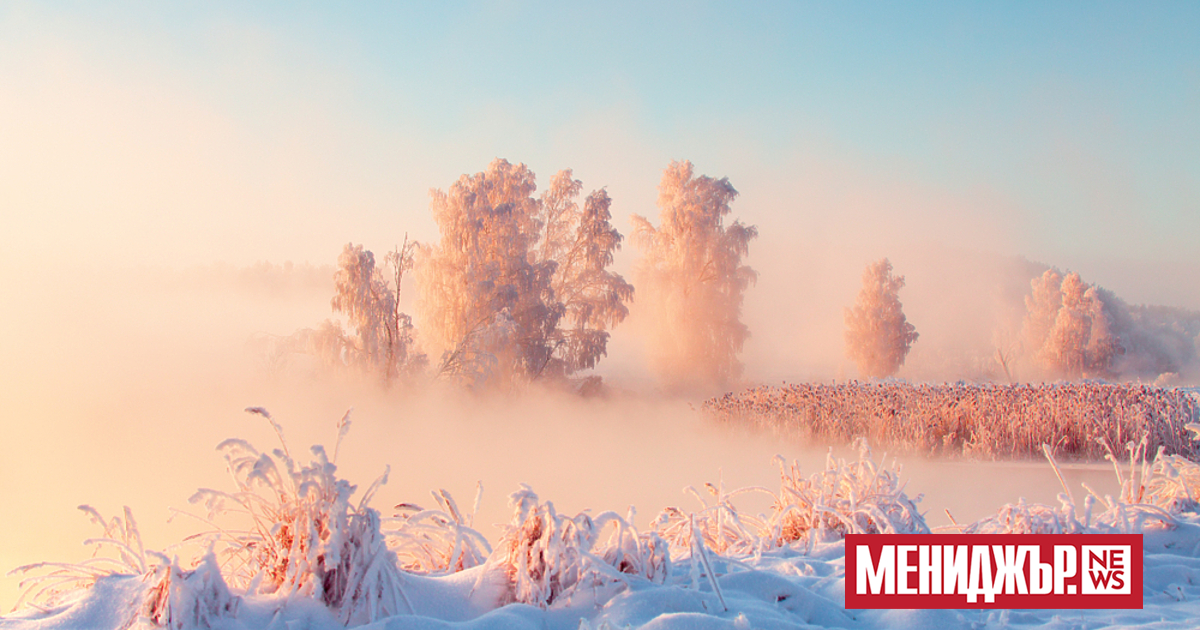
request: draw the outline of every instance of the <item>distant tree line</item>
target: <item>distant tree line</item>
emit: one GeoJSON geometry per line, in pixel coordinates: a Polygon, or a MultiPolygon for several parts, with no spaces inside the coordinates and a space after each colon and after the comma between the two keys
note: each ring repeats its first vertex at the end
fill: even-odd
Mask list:
{"type": "MultiPolygon", "coordinates": [[[[425,377],[455,381],[471,388],[510,387],[535,381],[565,383],[586,392],[596,390],[601,381],[591,371],[607,356],[611,332],[629,316],[636,286],[610,269],[625,237],[611,224],[613,201],[603,187],[587,194],[570,169],[557,172],[539,195],[535,174],[526,166],[497,158],[482,172],[462,176],[445,190],[433,189],[430,207],[439,232],[435,240],[419,243],[408,238],[380,259],[360,245],[347,244],[338,259],[332,309],[343,317],[288,337],[285,349],[319,356],[329,366],[374,374],[386,384],[425,377]],[[401,288],[406,277],[416,282],[415,317],[401,310],[401,288]]],[[[730,217],[737,192],[728,179],[697,175],[691,162],[681,161],[668,165],[659,184],[657,224],[633,214],[633,239],[641,254],[633,269],[646,331],[649,362],[666,390],[709,392],[738,385],[744,371],[739,356],[751,332],[742,319],[743,297],[758,275],[745,261],[758,229],[730,217]]],[[[1006,380],[1168,378],[1196,362],[1196,343],[1200,336],[1200,314],[1175,308],[1130,306],[1106,289],[1086,283],[1079,275],[1048,268],[1030,281],[1019,332],[996,344],[995,359],[1006,380]]],[[[899,374],[920,334],[906,316],[899,295],[906,282],[885,257],[867,266],[856,302],[845,310],[844,350],[862,378],[885,378],[899,374]]]]}
{"type": "Polygon", "coordinates": [[[1026,298],[1026,315],[1023,328],[1024,354],[1030,359],[1035,372],[1046,378],[1077,379],[1081,378],[1116,379],[1148,377],[1169,381],[1196,359],[1196,340],[1200,338],[1200,313],[1177,308],[1129,305],[1109,290],[1084,282],[1078,273],[1063,273],[1053,267],[1031,281],[1031,292],[1026,298]]]}

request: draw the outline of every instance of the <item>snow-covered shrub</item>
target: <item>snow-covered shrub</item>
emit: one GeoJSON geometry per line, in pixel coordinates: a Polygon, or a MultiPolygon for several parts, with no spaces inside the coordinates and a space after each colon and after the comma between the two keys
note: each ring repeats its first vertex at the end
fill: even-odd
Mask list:
{"type": "Polygon", "coordinates": [[[962,531],[969,534],[1006,534],[1141,533],[1148,528],[1174,527],[1176,520],[1169,512],[1158,506],[1146,503],[1131,503],[1091,494],[1084,499],[1082,514],[1078,514],[1075,502],[1065,493],[1059,493],[1060,508],[1056,508],[1043,504],[1026,504],[1022,498],[1017,504],[1006,504],[997,513],[965,526],[962,531]]]}
{"type": "Polygon", "coordinates": [[[860,439],[855,441],[860,455],[855,462],[833,457],[832,451],[827,455],[825,469],[804,479],[796,462],[789,465],[780,457],[775,458],[780,468],[781,486],[767,524],[769,538],[775,546],[783,546],[797,541],[811,543],[815,534],[819,538],[831,535],[839,539],[848,534],[901,533],[929,533],[929,528],[915,505],[921,498],[911,499],[905,494],[898,466],[886,467],[875,463],[866,440],[860,439]]]}
{"type": "Polygon", "coordinates": [[[177,630],[185,628],[211,628],[219,619],[237,617],[241,598],[231,594],[221,574],[215,556],[210,552],[203,557],[194,570],[182,570],[175,561],[157,564],[145,577],[153,585],[147,590],[139,614],[159,626],[177,630]]]}
{"type": "Polygon", "coordinates": [[[726,491],[723,483],[705,483],[705,489],[711,497],[706,497],[692,486],[684,489],[704,506],[697,512],[687,512],[674,507],[665,508],[654,522],[654,530],[672,546],[678,556],[693,554],[695,538],[702,539],[706,548],[723,555],[740,556],[755,554],[763,549],[764,539],[763,534],[768,529],[763,519],[747,514],[742,514],[732,501],[739,495],[757,492],[771,494],[767,489],[756,487],[743,488],[732,491],[726,491]]]}
{"type": "Polygon", "coordinates": [[[668,543],[657,533],[652,531],[641,533],[633,526],[633,509],[624,519],[611,512],[602,513],[594,521],[599,531],[603,531],[607,524],[612,523],[613,531],[594,552],[622,575],[636,575],[655,583],[664,583],[671,573],[671,557],[668,543]]]}
{"type": "Polygon", "coordinates": [[[1196,509],[1200,495],[1200,464],[1179,455],[1162,455],[1160,451],[1153,464],[1154,475],[1146,481],[1146,493],[1151,502],[1173,513],[1196,509]]]}
{"type": "MultiPolygon", "coordinates": [[[[1112,463],[1121,489],[1119,497],[1100,496],[1085,485],[1090,495],[1088,499],[1098,501],[1105,510],[1096,519],[1098,528],[1119,533],[1139,533],[1149,524],[1155,524],[1159,527],[1175,527],[1175,516],[1184,508],[1190,506],[1190,491],[1186,484],[1179,483],[1178,470],[1186,464],[1194,476],[1196,465],[1185,459],[1176,457],[1173,465],[1166,463],[1162,445],[1158,448],[1156,460],[1153,464],[1147,459],[1149,437],[1144,432],[1139,442],[1127,442],[1126,449],[1129,454],[1129,471],[1122,475],[1120,462],[1106,439],[1098,440],[1106,451],[1106,459],[1112,463]]],[[[1092,510],[1091,505],[1086,505],[1085,511],[1089,517],[1092,510]]]]}
{"type": "Polygon", "coordinates": [[[572,517],[558,514],[552,503],[539,501],[538,497],[528,486],[522,485],[522,489],[510,495],[510,505],[514,510],[513,520],[507,527],[495,551],[487,561],[488,569],[503,571],[510,583],[510,600],[543,607],[548,607],[581,587],[595,587],[616,582],[627,583],[634,576],[661,583],[669,574],[670,560],[665,543],[655,534],[639,535],[629,522],[613,512],[605,512],[594,518],[584,512],[572,517]],[[616,531],[603,542],[601,536],[609,524],[615,525],[616,531]]]}
{"type": "Polygon", "coordinates": [[[796,462],[788,464],[779,456],[776,461],[780,468],[781,486],[778,495],[760,487],[749,487],[727,492],[722,485],[704,484],[712,500],[691,487],[685,488],[704,505],[701,510],[691,513],[672,507],[665,509],[655,521],[654,529],[671,544],[677,555],[694,553],[694,536],[703,540],[705,547],[725,556],[745,556],[798,542],[809,544],[860,533],[928,533],[929,529],[914,500],[904,494],[898,467],[888,468],[877,465],[865,440],[858,440],[859,458],[854,462],[828,454],[824,470],[804,478],[796,462]],[[774,498],[770,515],[758,517],[741,512],[732,500],[748,493],[764,493],[774,498]]]}
{"type": "Polygon", "coordinates": [[[1058,508],[1043,504],[1027,504],[1022,497],[1016,504],[1006,504],[997,513],[965,526],[962,531],[969,534],[1049,534],[1082,533],[1086,530],[1085,524],[1076,518],[1075,504],[1065,494],[1060,493],[1059,498],[1062,505],[1058,508]]]}
{"type": "Polygon", "coordinates": [[[154,572],[156,564],[163,561],[162,555],[144,549],[136,523],[129,507],[124,507],[124,519],[115,516],[107,521],[94,507],[82,505],[78,508],[87,514],[93,522],[103,529],[103,536],[85,540],[83,544],[93,548],[93,555],[89,559],[76,563],[44,562],[21,566],[11,571],[10,575],[44,572],[24,579],[20,584],[22,591],[14,609],[27,605],[45,608],[56,606],[76,591],[90,587],[97,579],[112,575],[146,576],[154,572]]]}
{"type": "Polygon", "coordinates": [[[193,570],[182,569],[177,560],[145,548],[130,508],[125,507],[123,516],[107,520],[95,509],[87,505],[79,507],[105,532],[102,537],[85,540],[85,544],[94,548],[93,557],[80,563],[64,563],[46,562],[19,567],[12,573],[27,573],[42,570],[47,572],[27,579],[21,583],[22,593],[14,609],[27,605],[47,609],[66,603],[81,591],[92,587],[98,579],[120,576],[138,576],[145,587],[139,600],[135,600],[128,612],[128,625],[141,618],[157,626],[175,629],[212,627],[218,619],[235,617],[241,600],[230,593],[212,554],[206,554],[193,570]]]}
{"type": "Polygon", "coordinates": [[[1083,483],[1089,494],[1085,497],[1081,514],[1048,446],[1043,445],[1044,455],[1062,483],[1065,491],[1058,495],[1060,507],[1056,508],[1042,504],[1026,504],[1023,499],[1003,507],[997,513],[961,528],[964,533],[1017,533],[1141,533],[1149,526],[1153,528],[1175,527],[1175,516],[1183,509],[1194,505],[1186,479],[1200,477],[1200,466],[1178,456],[1164,456],[1160,446],[1155,462],[1151,465],[1146,458],[1148,437],[1144,435],[1138,443],[1129,442],[1126,446],[1130,456],[1128,473],[1122,474],[1120,463],[1107,441],[1100,441],[1113,465],[1121,489],[1118,497],[1102,496],[1083,483]]]}
{"type": "MultiPolygon", "coordinates": [[[[219,527],[209,535],[229,558],[226,565],[230,580],[249,594],[272,594],[283,597],[306,596],[323,602],[346,623],[361,623],[412,610],[401,588],[402,575],[382,533],[379,512],[366,506],[376,489],[386,481],[387,473],[371,485],[355,507],[349,501],[356,487],[335,476],[336,468],[319,445],[312,447],[312,461],[300,467],[290,454],[280,426],[263,408],[249,408],[269,421],[280,437],[281,447],[267,455],[241,439],[228,439],[218,447],[224,454],[237,489],[233,493],[202,488],[191,500],[206,503],[209,523],[223,513],[244,513],[250,517],[249,529],[239,530],[219,527]]],[[[348,417],[339,422],[339,443],[349,426],[348,417]]]]}
{"type": "Polygon", "coordinates": [[[449,493],[445,489],[431,493],[441,509],[424,509],[407,502],[394,507],[399,511],[393,518],[385,520],[385,534],[390,548],[395,552],[402,568],[407,571],[431,574],[443,574],[456,572],[484,563],[493,550],[485,538],[471,526],[478,511],[482,490],[481,484],[478,489],[472,514],[464,514],[449,493]]]}
{"type": "MultiPolygon", "coordinates": [[[[1148,451],[1148,437],[1144,433],[1140,441],[1126,443],[1126,449],[1129,455],[1129,472],[1122,475],[1121,464],[1113,450],[1106,440],[1100,442],[1106,451],[1106,459],[1112,463],[1121,489],[1120,502],[1132,504],[1144,503],[1154,505],[1176,515],[1185,510],[1194,509],[1197,505],[1196,497],[1200,494],[1200,464],[1180,455],[1164,455],[1164,448],[1160,445],[1152,464],[1146,456],[1148,451]]],[[[1200,424],[1191,423],[1186,427],[1194,433],[1200,430],[1200,424]]]]}

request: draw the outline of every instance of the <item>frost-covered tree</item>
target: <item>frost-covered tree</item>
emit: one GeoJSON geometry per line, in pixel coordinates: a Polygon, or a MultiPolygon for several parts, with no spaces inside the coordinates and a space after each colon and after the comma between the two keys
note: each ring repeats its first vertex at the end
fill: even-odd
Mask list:
{"type": "Polygon", "coordinates": [[[589,196],[582,210],[575,201],[582,187],[567,170],[557,175],[541,199],[535,198],[535,174],[524,165],[497,159],[484,172],[462,177],[446,191],[433,190],[431,207],[441,234],[440,242],[422,249],[420,272],[422,330],[444,353],[440,372],[478,383],[496,377],[511,381],[567,374],[594,365],[605,352],[609,327],[623,320],[633,288],[606,269],[622,237],[609,225],[608,196],[602,190],[589,196]]]}
{"type": "Polygon", "coordinates": [[[411,316],[401,311],[400,294],[405,273],[413,269],[415,262],[415,252],[419,245],[416,241],[410,241],[406,233],[402,245],[385,255],[385,259],[391,271],[391,282],[392,296],[389,301],[392,309],[385,322],[386,364],[385,377],[389,379],[404,372],[411,372],[424,367],[427,361],[426,355],[415,352],[414,328],[411,316]]]}
{"type": "Polygon", "coordinates": [[[1084,282],[1077,272],[1062,276],[1057,270],[1049,269],[1031,283],[1031,295],[1026,298],[1027,314],[1025,322],[1025,335],[1029,350],[1048,374],[1059,377],[1078,378],[1086,375],[1111,376],[1114,358],[1124,352],[1114,321],[1114,311],[1120,302],[1109,292],[1084,282]]]}
{"type": "Polygon", "coordinates": [[[862,278],[863,285],[854,306],[845,311],[846,330],[845,335],[847,356],[856,362],[861,376],[869,378],[881,378],[894,375],[903,364],[911,346],[920,337],[913,325],[906,320],[898,294],[905,284],[905,277],[893,275],[891,262],[886,258],[867,266],[862,278]]]}
{"type": "Polygon", "coordinates": [[[419,278],[422,328],[436,346],[444,350],[440,373],[454,375],[470,380],[486,380],[499,369],[506,375],[538,371],[550,359],[549,335],[563,314],[551,298],[552,261],[536,261],[528,254],[540,237],[539,202],[532,196],[536,188],[534,173],[522,164],[514,165],[504,160],[494,160],[485,172],[463,176],[446,191],[432,190],[431,209],[441,234],[440,242],[423,249],[419,278]]]}
{"type": "Polygon", "coordinates": [[[555,262],[555,270],[551,280],[552,292],[565,313],[552,337],[552,359],[542,371],[560,375],[594,367],[606,351],[610,328],[624,320],[628,313],[627,303],[632,299],[634,288],[619,275],[606,269],[612,265],[615,251],[619,249],[623,237],[611,224],[611,200],[605,190],[594,191],[585,199],[582,209],[575,200],[582,189],[582,182],[572,179],[572,171],[568,169],[556,174],[541,199],[544,229],[537,255],[540,260],[555,262]]]}
{"type": "Polygon", "coordinates": [[[341,362],[355,365],[377,373],[387,381],[419,367],[424,361],[424,356],[415,351],[411,318],[400,310],[400,289],[404,273],[412,268],[415,243],[410,243],[406,237],[404,245],[387,255],[387,262],[391,268],[394,284],[390,283],[376,263],[374,254],[360,245],[347,244],[339,257],[335,280],[335,294],[331,301],[332,310],[346,315],[351,332],[347,334],[330,321],[318,332],[315,342],[327,352],[337,353],[341,362]]]}
{"type": "Polygon", "coordinates": [[[637,266],[638,284],[653,327],[651,357],[660,378],[670,389],[728,386],[741,375],[742,366],[737,356],[749,335],[748,327],[739,320],[745,291],[756,279],[756,273],[741,261],[748,253],[749,242],[757,236],[757,230],[736,220],[725,226],[725,218],[737,193],[727,178],[693,177],[693,165],[688,161],[674,162],[665,169],[659,187],[659,227],[638,215],[632,216],[636,241],[643,254],[637,266]]]}
{"type": "Polygon", "coordinates": [[[373,253],[349,242],[339,256],[337,270],[335,274],[335,293],[331,301],[332,310],[345,314],[358,339],[358,350],[363,361],[370,367],[381,365],[385,352],[383,339],[386,335],[388,314],[393,310],[392,295],[381,272],[376,266],[373,253]]]}

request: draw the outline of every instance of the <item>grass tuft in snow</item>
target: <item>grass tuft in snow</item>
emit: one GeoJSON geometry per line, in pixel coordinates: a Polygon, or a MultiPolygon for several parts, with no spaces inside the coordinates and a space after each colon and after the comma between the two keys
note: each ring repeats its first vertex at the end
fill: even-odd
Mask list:
{"type": "Polygon", "coordinates": [[[852,534],[889,533],[928,533],[929,528],[915,505],[921,498],[911,499],[905,494],[898,467],[887,468],[876,463],[865,440],[858,440],[859,458],[854,461],[834,457],[831,451],[826,460],[825,469],[804,478],[797,463],[787,464],[782,457],[775,458],[780,470],[781,485],[778,494],[757,486],[727,492],[722,484],[705,484],[709,497],[690,487],[685,490],[697,498],[704,507],[692,514],[673,507],[663,511],[655,522],[655,528],[680,556],[694,554],[694,539],[702,539],[706,548],[725,556],[749,556],[774,548],[799,544],[807,546],[852,534]],[[733,500],[748,493],[764,493],[774,498],[771,513],[765,516],[753,516],[740,511],[733,500]]]}
{"type": "Polygon", "coordinates": [[[827,456],[825,469],[804,479],[797,463],[793,462],[789,467],[781,457],[776,458],[780,470],[781,488],[775,499],[772,515],[767,524],[773,546],[782,546],[798,542],[810,543],[829,536],[840,539],[849,534],[890,534],[929,533],[929,528],[916,506],[921,497],[910,499],[904,491],[904,485],[900,480],[900,468],[894,464],[890,468],[876,463],[866,439],[854,441],[860,456],[854,461],[834,457],[831,450],[827,456]]]}
{"type": "MultiPolygon", "coordinates": [[[[220,516],[239,514],[250,519],[246,529],[217,528],[207,534],[225,557],[223,568],[230,581],[250,594],[269,594],[287,598],[299,596],[320,600],[347,624],[368,622],[413,610],[402,589],[402,575],[382,533],[380,513],[366,506],[377,488],[387,481],[387,471],[368,488],[356,505],[350,502],[356,487],[336,477],[336,465],[328,460],[322,446],[312,446],[310,463],[301,465],[292,458],[279,424],[261,407],[246,410],[267,418],[280,437],[281,448],[262,454],[247,442],[236,438],[224,441],[217,447],[224,455],[236,488],[233,493],[203,488],[192,497],[192,503],[203,502],[208,511],[207,521],[215,526],[220,516]]],[[[345,417],[339,425],[339,442],[349,421],[345,417]]]]}
{"type": "Polygon", "coordinates": [[[215,556],[209,552],[201,560],[195,569],[186,571],[180,568],[177,562],[161,563],[145,576],[145,581],[152,585],[146,592],[139,614],[158,626],[179,630],[186,628],[211,628],[221,619],[236,618],[241,601],[240,597],[231,594],[221,574],[215,556]]]}
{"type": "Polygon", "coordinates": [[[452,573],[483,564],[493,550],[485,537],[472,527],[482,495],[482,484],[478,486],[473,511],[469,514],[462,512],[453,498],[445,489],[431,493],[436,503],[442,509],[424,509],[412,503],[403,503],[395,506],[396,516],[385,521],[388,544],[396,554],[403,569],[407,571],[435,575],[452,573]]]}
{"type": "Polygon", "coordinates": [[[128,611],[127,627],[140,619],[157,626],[178,629],[188,627],[212,627],[218,619],[236,617],[241,598],[231,595],[211,553],[205,555],[194,569],[184,571],[177,561],[161,553],[145,549],[131,510],[126,506],[123,519],[117,516],[107,521],[95,508],[80,506],[104,531],[103,537],[85,540],[85,544],[94,548],[94,557],[79,563],[39,563],[18,568],[12,573],[46,572],[22,581],[23,592],[14,609],[27,605],[46,611],[68,603],[93,586],[98,579],[114,576],[139,577],[144,586],[140,600],[135,600],[128,611]]]}
{"type": "Polygon", "coordinates": [[[34,574],[20,582],[21,593],[13,610],[28,605],[44,609],[58,606],[78,591],[92,586],[98,578],[113,575],[143,576],[153,572],[157,565],[168,561],[163,555],[144,549],[136,522],[129,507],[124,507],[124,518],[114,516],[111,520],[106,520],[94,507],[82,505],[78,508],[103,530],[102,536],[85,540],[84,545],[93,548],[92,558],[76,563],[45,562],[21,566],[11,571],[10,575],[34,574]]]}
{"type": "Polygon", "coordinates": [[[629,521],[612,512],[604,512],[594,518],[585,512],[572,517],[559,514],[551,502],[542,502],[528,486],[522,485],[522,489],[510,495],[510,505],[514,510],[513,519],[504,532],[495,552],[489,557],[485,571],[502,571],[509,581],[511,601],[547,607],[583,588],[598,588],[606,585],[640,579],[662,584],[670,573],[670,560],[666,543],[654,533],[639,534],[629,521]]]}
{"type": "Polygon", "coordinates": [[[1084,484],[1087,493],[1080,511],[1070,490],[1066,485],[1049,445],[1043,445],[1043,453],[1063,484],[1065,490],[1058,495],[1060,506],[1054,507],[1042,504],[1026,504],[1023,498],[1016,504],[1006,504],[995,514],[963,527],[963,533],[1043,534],[1074,533],[1140,533],[1148,529],[1174,528],[1177,522],[1176,517],[1185,509],[1194,509],[1196,503],[1191,499],[1200,488],[1195,483],[1200,480],[1200,465],[1177,455],[1165,456],[1161,445],[1152,464],[1147,457],[1149,438],[1144,434],[1139,442],[1127,442],[1128,470],[1123,472],[1121,462],[1106,439],[1097,440],[1114,468],[1120,489],[1119,496],[1100,495],[1084,484]]]}

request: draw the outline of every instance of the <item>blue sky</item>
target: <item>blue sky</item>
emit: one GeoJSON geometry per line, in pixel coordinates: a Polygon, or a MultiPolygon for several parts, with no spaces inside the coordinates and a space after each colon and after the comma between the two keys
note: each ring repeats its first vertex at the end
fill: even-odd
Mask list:
{"type": "Polygon", "coordinates": [[[15,226],[5,241],[8,265],[47,249],[125,265],[148,257],[166,264],[290,259],[329,263],[346,240],[383,249],[406,230],[428,241],[434,237],[426,193],[499,157],[528,163],[544,182],[557,169],[572,167],[587,189],[608,186],[618,227],[626,232],[629,213],[654,214],[654,186],[667,161],[690,158],[701,173],[729,177],[742,194],[734,210],[761,228],[760,256],[797,247],[858,252],[863,261],[926,242],[1012,254],[1085,271],[1085,279],[1137,289],[1128,269],[1170,268],[1180,278],[1200,263],[1194,244],[1200,227],[1200,3],[607,3],[577,4],[514,2],[469,3],[0,3],[0,128],[10,180],[0,185],[0,206],[15,226]]]}

